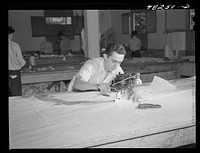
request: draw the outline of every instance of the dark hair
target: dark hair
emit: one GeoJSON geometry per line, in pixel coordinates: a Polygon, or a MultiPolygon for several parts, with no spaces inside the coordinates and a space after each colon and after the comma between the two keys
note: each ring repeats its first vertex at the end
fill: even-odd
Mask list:
{"type": "Polygon", "coordinates": [[[131,34],[131,39],[132,37],[137,35],[137,31],[132,31],[131,34]]]}
{"type": "Polygon", "coordinates": [[[11,34],[15,32],[14,28],[12,26],[8,26],[8,34],[11,34]]]}
{"type": "Polygon", "coordinates": [[[125,55],[126,53],[125,47],[121,44],[116,42],[115,42],[108,44],[108,45],[106,49],[105,54],[108,54],[106,55],[111,56],[113,52],[117,52],[116,53],[125,55]]]}
{"type": "Polygon", "coordinates": [[[57,35],[58,37],[63,36],[64,36],[63,32],[59,32],[57,35]]]}

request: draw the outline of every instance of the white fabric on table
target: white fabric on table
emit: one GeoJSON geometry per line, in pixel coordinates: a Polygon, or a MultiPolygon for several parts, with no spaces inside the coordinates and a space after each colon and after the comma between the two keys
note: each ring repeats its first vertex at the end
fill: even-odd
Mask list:
{"type": "MultiPolygon", "coordinates": [[[[127,107],[119,108],[117,104],[113,102],[103,103],[99,103],[91,105],[81,105],[79,104],[70,106],[64,105],[47,105],[46,103],[42,103],[33,97],[27,98],[9,98],[9,134],[10,148],[44,148],[81,147],[87,146],[96,142],[106,142],[110,140],[119,140],[127,137],[128,136],[132,136],[150,131],[155,131],[161,128],[169,127],[190,122],[194,122],[195,112],[195,104],[194,93],[190,82],[182,87],[181,85],[177,87],[175,91],[172,90],[167,92],[167,97],[162,98],[165,92],[154,93],[154,96],[161,94],[160,98],[149,99],[149,103],[156,103],[162,106],[160,109],[144,110],[139,110],[132,107],[127,107]]],[[[59,95],[53,96],[57,98],[67,98],[67,95],[64,93],[59,95]]],[[[146,93],[147,98],[152,93],[146,93]]],[[[68,95],[68,99],[70,100],[70,95],[68,95]]],[[[81,98],[86,99],[86,96],[81,98]]],[[[88,95],[92,96],[89,92],[88,95]]]]}

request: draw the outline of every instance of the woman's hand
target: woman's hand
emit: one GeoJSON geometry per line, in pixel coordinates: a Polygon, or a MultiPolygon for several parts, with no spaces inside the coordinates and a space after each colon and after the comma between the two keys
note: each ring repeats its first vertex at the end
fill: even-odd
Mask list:
{"type": "Polygon", "coordinates": [[[144,102],[146,100],[144,99],[143,98],[138,92],[136,89],[133,89],[132,102],[144,102]]]}
{"type": "Polygon", "coordinates": [[[109,83],[101,83],[103,84],[99,84],[97,88],[99,89],[102,94],[106,93],[110,93],[111,92],[111,88],[109,83]]]}

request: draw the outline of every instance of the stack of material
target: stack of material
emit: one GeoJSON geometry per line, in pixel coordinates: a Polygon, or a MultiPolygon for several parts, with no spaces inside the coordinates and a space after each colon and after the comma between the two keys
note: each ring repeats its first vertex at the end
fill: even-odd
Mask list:
{"type": "Polygon", "coordinates": [[[137,63],[144,63],[147,62],[145,63],[149,62],[153,62],[151,63],[156,62],[166,62],[162,59],[164,58],[151,58],[147,57],[144,57],[140,58],[132,58],[132,60],[126,62],[137,63]]]}
{"type": "Polygon", "coordinates": [[[141,79],[144,83],[151,82],[152,82],[152,81],[154,78],[154,76],[160,77],[166,80],[171,80],[176,79],[176,75],[174,71],[170,71],[166,72],[162,72],[147,74],[143,74],[141,75],[141,79]]]}
{"type": "Polygon", "coordinates": [[[29,97],[33,95],[42,94],[55,93],[60,92],[64,92],[66,91],[66,87],[65,83],[61,81],[62,82],[58,81],[54,81],[56,82],[46,82],[34,84],[28,84],[22,85],[22,96],[25,97],[29,97]]]}
{"type": "Polygon", "coordinates": [[[171,84],[166,80],[156,76],[154,76],[154,78],[150,86],[147,87],[146,90],[153,91],[165,91],[170,90],[174,90],[177,88],[175,86],[171,84]]]}
{"type": "Polygon", "coordinates": [[[185,59],[189,59],[190,62],[195,62],[195,56],[185,56],[181,58],[185,59]]]}

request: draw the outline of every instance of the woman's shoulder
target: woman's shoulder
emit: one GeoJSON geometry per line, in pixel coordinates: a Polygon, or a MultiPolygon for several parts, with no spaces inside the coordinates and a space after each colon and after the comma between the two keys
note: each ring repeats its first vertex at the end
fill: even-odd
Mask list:
{"type": "Polygon", "coordinates": [[[97,58],[92,58],[87,61],[88,62],[98,64],[102,62],[103,58],[104,57],[95,57],[97,58]]]}
{"type": "Polygon", "coordinates": [[[101,63],[102,65],[103,59],[102,57],[98,57],[96,58],[92,58],[85,62],[85,65],[90,65],[96,69],[98,69],[99,66],[100,68],[101,63]]]}
{"type": "Polygon", "coordinates": [[[19,47],[19,44],[13,41],[9,41],[10,45],[12,45],[14,47],[19,47]]]}

